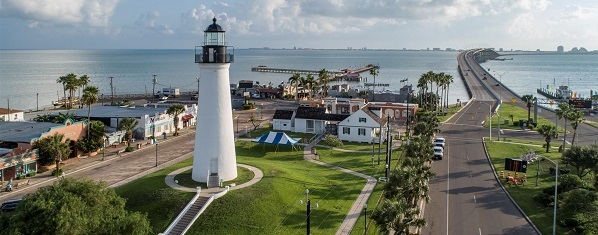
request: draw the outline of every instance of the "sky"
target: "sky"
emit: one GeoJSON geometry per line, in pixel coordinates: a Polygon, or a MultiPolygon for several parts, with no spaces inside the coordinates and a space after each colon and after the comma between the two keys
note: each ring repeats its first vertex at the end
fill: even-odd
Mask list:
{"type": "Polygon", "coordinates": [[[174,1],[152,0],[0,0],[0,49],[191,49],[202,44],[204,30],[215,16],[225,31],[228,44],[240,48],[293,48],[338,49],[354,48],[383,49],[410,49],[441,48],[467,49],[482,47],[528,50],[546,50],[553,51],[561,44],[567,51],[574,47],[584,47],[589,50],[598,50],[598,1],[592,0],[376,0],[224,0],[217,1],[179,0],[174,1]]]}

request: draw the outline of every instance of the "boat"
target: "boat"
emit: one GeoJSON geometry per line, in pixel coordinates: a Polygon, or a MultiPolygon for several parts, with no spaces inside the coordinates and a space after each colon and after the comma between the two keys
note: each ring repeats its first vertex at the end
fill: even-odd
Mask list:
{"type": "Polygon", "coordinates": [[[537,89],[537,92],[542,95],[550,99],[559,100],[575,98],[573,94],[574,94],[572,90],[567,86],[563,85],[562,85],[557,88],[555,92],[550,91],[550,90],[542,88],[537,89]]]}

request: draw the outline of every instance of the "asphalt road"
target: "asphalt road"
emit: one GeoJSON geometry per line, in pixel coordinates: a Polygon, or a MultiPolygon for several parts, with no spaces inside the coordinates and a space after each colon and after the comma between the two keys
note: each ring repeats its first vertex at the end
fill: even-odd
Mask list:
{"type": "Polygon", "coordinates": [[[475,69],[465,72],[464,56],[460,55],[458,59],[464,74],[472,90],[472,101],[458,113],[446,122],[441,128],[443,133],[439,134],[447,139],[444,160],[434,162],[431,169],[437,176],[429,182],[431,202],[426,205],[424,213],[425,218],[429,225],[422,230],[422,234],[537,234],[532,226],[510,200],[497,181],[486,157],[481,138],[488,135],[488,129],[482,127],[482,122],[488,117],[489,111],[496,101],[476,78],[474,73],[479,72],[478,76],[484,73],[475,69]]]}

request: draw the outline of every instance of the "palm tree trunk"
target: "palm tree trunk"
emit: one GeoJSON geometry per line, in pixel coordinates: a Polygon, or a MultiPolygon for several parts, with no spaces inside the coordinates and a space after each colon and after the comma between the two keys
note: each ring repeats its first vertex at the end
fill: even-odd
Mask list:
{"type": "Polygon", "coordinates": [[[566,127],[567,123],[567,118],[564,118],[564,122],[563,129],[564,127],[563,142],[563,143],[562,147],[563,153],[566,148],[566,137],[567,133],[566,133],[567,131],[566,127]]]}
{"type": "Polygon", "coordinates": [[[88,120],[87,129],[88,129],[87,136],[88,141],[90,137],[91,122],[90,117],[90,113],[91,105],[89,105],[88,108],[88,120]]]}

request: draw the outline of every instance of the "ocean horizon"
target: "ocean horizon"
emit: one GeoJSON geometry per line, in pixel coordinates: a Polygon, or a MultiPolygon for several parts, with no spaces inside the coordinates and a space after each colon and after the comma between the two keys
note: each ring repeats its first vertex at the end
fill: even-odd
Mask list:
{"type": "MultiPolygon", "coordinates": [[[[155,90],[160,90],[165,87],[179,87],[183,91],[197,91],[196,77],[199,77],[199,66],[194,63],[194,49],[112,49],[110,50],[0,50],[0,107],[7,107],[9,98],[11,108],[15,109],[28,110],[36,108],[36,97],[39,92],[39,107],[49,107],[52,101],[62,96],[62,86],[55,81],[60,77],[72,72],[78,75],[88,75],[91,79],[91,85],[97,86],[104,95],[110,95],[110,77],[114,77],[115,94],[142,94],[152,92],[152,75],[157,75],[158,83],[155,90]]],[[[455,81],[450,87],[449,102],[465,101],[469,99],[457,70],[457,51],[413,51],[391,50],[351,50],[321,49],[305,50],[275,49],[271,50],[253,49],[235,49],[235,62],[230,66],[230,82],[235,83],[241,80],[251,80],[275,86],[288,80],[291,74],[252,72],[251,68],[260,65],[279,68],[338,71],[345,68],[357,68],[369,64],[375,64],[381,66],[375,82],[390,84],[385,90],[398,91],[403,85],[416,84],[420,76],[427,71],[442,72],[452,75],[455,81]],[[406,78],[408,82],[399,82],[406,78]]],[[[589,90],[598,90],[598,55],[544,55],[506,56],[514,60],[498,61],[489,61],[481,65],[498,78],[498,74],[502,75],[502,82],[520,94],[535,94],[541,83],[555,80],[559,82],[566,80],[572,89],[582,96],[589,97],[589,90]]],[[[371,75],[366,71],[362,76],[373,82],[371,75]]],[[[364,82],[349,82],[353,86],[362,86],[364,82]]]]}

